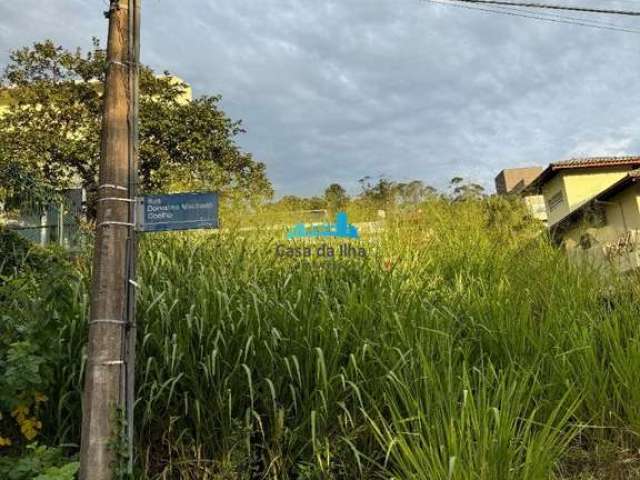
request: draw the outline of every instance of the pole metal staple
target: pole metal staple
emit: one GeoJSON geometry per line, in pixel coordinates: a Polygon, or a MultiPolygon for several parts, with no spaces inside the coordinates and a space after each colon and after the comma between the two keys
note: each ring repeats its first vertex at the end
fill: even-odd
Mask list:
{"type": "Polygon", "coordinates": [[[115,60],[109,60],[108,62],[107,60],[107,65],[112,65],[110,64],[116,65],[127,68],[136,67],[137,67],[137,64],[132,62],[126,62],[128,61],[123,62],[115,60]]]}
{"type": "Polygon", "coordinates": [[[134,223],[125,222],[113,221],[103,221],[96,226],[96,228],[100,228],[99,227],[112,225],[117,226],[134,227],[137,225],[134,223]]]}
{"type": "Polygon", "coordinates": [[[128,192],[129,190],[128,188],[123,186],[112,184],[103,184],[101,185],[98,186],[99,191],[101,189],[107,188],[124,191],[128,192]]]}
{"type": "Polygon", "coordinates": [[[127,198],[113,197],[103,197],[105,198],[100,198],[97,200],[98,202],[105,201],[120,201],[130,203],[134,203],[137,201],[134,199],[127,198]]]}
{"type": "Polygon", "coordinates": [[[127,322],[123,321],[124,320],[110,319],[96,319],[89,322],[88,323],[89,325],[102,323],[127,325],[127,322]]]}
{"type": "Polygon", "coordinates": [[[89,361],[88,363],[91,365],[100,366],[114,366],[123,365],[125,361],[121,360],[109,360],[107,361],[97,362],[93,362],[89,361]]]}

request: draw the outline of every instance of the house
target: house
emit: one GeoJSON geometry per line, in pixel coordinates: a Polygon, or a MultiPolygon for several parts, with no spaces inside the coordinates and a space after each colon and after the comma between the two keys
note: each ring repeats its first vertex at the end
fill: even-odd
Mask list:
{"type": "Polygon", "coordinates": [[[522,196],[525,203],[533,218],[546,222],[547,215],[543,196],[528,191],[527,188],[539,175],[543,171],[542,167],[535,166],[531,167],[527,167],[504,169],[495,177],[495,182],[496,192],[501,195],[508,194],[517,194],[522,196]]]}
{"type": "Polygon", "coordinates": [[[616,265],[622,272],[637,268],[640,264],[635,247],[640,225],[640,157],[634,156],[619,157],[603,157],[574,159],[550,164],[526,189],[531,192],[542,194],[548,215],[548,225],[553,240],[564,247],[571,256],[590,259],[594,263],[604,265],[616,265]]]}

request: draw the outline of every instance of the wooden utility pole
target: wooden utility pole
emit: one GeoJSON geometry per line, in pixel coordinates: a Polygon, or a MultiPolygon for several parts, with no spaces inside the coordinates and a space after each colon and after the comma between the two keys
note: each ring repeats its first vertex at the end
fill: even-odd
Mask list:
{"type": "Polygon", "coordinates": [[[131,433],[119,431],[119,427],[132,413],[126,412],[127,398],[132,399],[133,379],[132,351],[135,347],[135,329],[132,328],[135,296],[131,287],[135,263],[134,199],[136,182],[137,154],[137,93],[139,0],[111,0],[108,13],[109,25],[107,52],[107,69],[105,85],[97,216],[92,285],[91,312],[89,326],[88,354],[84,390],[80,476],[80,480],[113,480],[114,467],[126,468],[115,454],[114,447],[118,442],[127,442],[131,433]]]}
{"type": "MultiPolygon", "coordinates": [[[[130,219],[135,223],[137,207],[137,195],[139,179],[139,75],[140,41],[140,0],[129,0],[129,56],[131,64],[129,71],[129,153],[129,197],[130,219]]],[[[128,251],[128,298],[126,346],[126,394],[125,398],[127,426],[128,456],[128,473],[132,474],[134,455],[133,449],[135,390],[135,368],[137,331],[136,322],[136,301],[137,237],[135,228],[130,228],[128,251]]]]}

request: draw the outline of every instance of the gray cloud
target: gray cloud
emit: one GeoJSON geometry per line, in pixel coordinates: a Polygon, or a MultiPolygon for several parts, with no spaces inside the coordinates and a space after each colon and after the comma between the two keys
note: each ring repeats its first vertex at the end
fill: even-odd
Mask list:
{"type": "MultiPolygon", "coordinates": [[[[360,176],[384,174],[398,180],[419,179],[442,188],[452,176],[460,175],[491,187],[492,177],[503,167],[546,163],[574,155],[637,153],[640,149],[638,108],[640,97],[635,81],[640,65],[637,35],[501,15],[412,0],[263,0],[259,2],[247,0],[144,0],[143,7],[142,61],[159,70],[170,70],[193,85],[195,94],[223,94],[223,108],[234,118],[242,118],[248,132],[240,138],[240,145],[265,163],[279,193],[315,194],[335,180],[355,191],[360,176]]],[[[105,37],[107,24],[102,14],[107,2],[25,0],[0,4],[0,63],[6,64],[9,49],[50,37],[68,47],[89,45],[90,36],[105,37]]],[[[636,29],[639,25],[617,18],[596,18],[636,29]]],[[[606,7],[633,8],[634,3],[608,1],[606,7]]]]}

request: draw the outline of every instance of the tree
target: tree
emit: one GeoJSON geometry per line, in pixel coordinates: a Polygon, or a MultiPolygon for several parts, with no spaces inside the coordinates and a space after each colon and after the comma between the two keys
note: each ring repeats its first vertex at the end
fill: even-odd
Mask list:
{"type": "Polygon", "coordinates": [[[450,180],[451,198],[455,201],[460,201],[483,198],[485,196],[484,191],[484,187],[476,183],[468,182],[464,182],[463,177],[455,177],[450,180]]]}
{"type": "Polygon", "coordinates": [[[294,195],[285,195],[280,199],[276,202],[272,204],[273,210],[278,210],[290,212],[298,211],[306,209],[305,199],[294,195]]]}
{"type": "Polygon", "coordinates": [[[395,206],[395,201],[396,183],[383,176],[379,177],[377,182],[373,184],[371,182],[371,177],[367,176],[360,179],[359,181],[362,191],[360,195],[360,199],[373,204],[380,208],[385,208],[395,206]]]}
{"type": "Polygon", "coordinates": [[[420,203],[427,198],[436,194],[436,188],[424,184],[421,180],[415,180],[407,183],[400,183],[396,184],[396,195],[400,203],[403,204],[415,205],[420,203]]]}
{"type": "Polygon", "coordinates": [[[38,209],[43,205],[54,202],[59,203],[62,199],[54,187],[43,178],[38,177],[38,173],[24,168],[24,166],[16,162],[9,162],[0,149],[0,206],[8,210],[30,207],[34,209],[38,209]]]}
{"type": "Polygon", "coordinates": [[[333,212],[335,212],[345,208],[349,200],[349,197],[345,189],[339,184],[333,183],[325,190],[324,194],[324,198],[326,202],[327,208],[333,212]]]}
{"type": "MultiPolygon", "coordinates": [[[[41,182],[59,189],[79,184],[87,189],[90,201],[95,198],[100,144],[101,115],[106,59],[98,41],[93,39],[94,51],[84,55],[79,48],[75,52],[67,51],[48,40],[11,52],[9,64],[2,78],[2,99],[8,109],[0,114],[0,169],[17,166],[35,182],[41,182]]],[[[165,73],[160,77],[149,68],[142,65],[140,72],[140,179],[142,191],[165,191],[175,189],[214,189],[238,198],[269,198],[272,194],[271,184],[266,176],[265,166],[240,149],[235,141],[236,136],[243,132],[241,122],[230,120],[219,107],[220,96],[204,96],[191,101],[184,101],[186,85],[165,73]]]]}
{"type": "Polygon", "coordinates": [[[286,195],[277,201],[270,204],[269,206],[271,210],[293,212],[298,212],[308,210],[322,210],[326,208],[326,203],[325,199],[317,196],[309,197],[300,197],[293,195],[286,195]]]}

